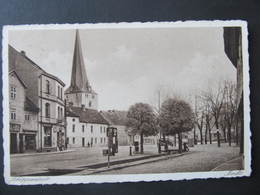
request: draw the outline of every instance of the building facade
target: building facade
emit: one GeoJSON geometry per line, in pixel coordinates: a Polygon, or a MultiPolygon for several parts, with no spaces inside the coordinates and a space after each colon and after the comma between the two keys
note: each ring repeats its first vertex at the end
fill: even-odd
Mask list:
{"type": "Polygon", "coordinates": [[[67,117],[67,147],[69,148],[80,147],[85,147],[106,146],[107,144],[107,127],[109,126],[108,122],[104,119],[100,113],[95,111],[96,110],[85,109],[83,106],[82,108],[76,107],[70,107],[68,108],[67,117]]]}
{"type": "Polygon", "coordinates": [[[37,147],[37,142],[36,142],[38,134],[38,128],[37,117],[39,110],[31,101],[27,96],[26,98],[26,92],[27,88],[25,84],[14,70],[9,73],[9,110],[10,114],[9,118],[10,124],[10,153],[20,153],[32,151],[36,151],[37,147]]]}
{"type": "MultiPolygon", "coordinates": [[[[60,79],[50,74],[45,71],[29,58],[26,55],[23,51],[19,52],[9,45],[9,71],[15,71],[21,79],[26,87],[24,94],[24,98],[25,106],[16,113],[22,114],[24,119],[23,123],[25,135],[21,138],[29,144],[22,146],[29,149],[34,148],[38,151],[55,151],[64,149],[65,145],[65,117],[64,113],[65,109],[64,100],[64,93],[63,89],[65,85],[60,79]]],[[[13,134],[10,135],[14,138],[10,139],[15,139],[13,134]]],[[[10,99],[10,105],[11,103],[11,97],[10,99]]],[[[20,102],[16,104],[22,104],[20,102]]],[[[23,150],[19,150],[20,153],[23,150]]]]}

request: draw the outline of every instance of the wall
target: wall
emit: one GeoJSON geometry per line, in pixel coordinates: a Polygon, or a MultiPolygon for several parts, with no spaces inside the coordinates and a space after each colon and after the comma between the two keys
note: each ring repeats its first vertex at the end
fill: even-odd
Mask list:
{"type": "Polygon", "coordinates": [[[74,147],[82,147],[82,138],[85,138],[85,147],[87,147],[91,142],[91,137],[93,140],[93,146],[105,146],[107,143],[106,128],[109,126],[101,124],[86,123],[82,123],[80,122],[78,117],[67,117],[67,136],[69,140],[68,146],[69,148],[74,147]],[[73,125],[74,123],[75,127],[75,132],[72,131],[73,125]],[[93,126],[93,132],[91,132],[91,126],[93,126]],[[84,126],[84,133],[82,130],[82,126],[84,126]],[[73,143],[73,138],[75,138],[75,143],[73,143]],[[102,143],[101,141],[102,138],[102,143]],[[97,142],[94,141],[96,140],[97,142]]]}
{"type": "Polygon", "coordinates": [[[24,111],[25,93],[25,89],[23,85],[20,82],[14,73],[13,72],[10,76],[9,74],[9,104],[10,112],[9,116],[10,118],[10,122],[12,122],[16,124],[21,124],[22,126],[24,119],[24,111]],[[11,86],[15,87],[16,89],[16,95],[15,99],[12,99],[10,95],[11,90],[11,86]],[[16,120],[11,120],[11,111],[15,111],[16,115],[16,120]]]}

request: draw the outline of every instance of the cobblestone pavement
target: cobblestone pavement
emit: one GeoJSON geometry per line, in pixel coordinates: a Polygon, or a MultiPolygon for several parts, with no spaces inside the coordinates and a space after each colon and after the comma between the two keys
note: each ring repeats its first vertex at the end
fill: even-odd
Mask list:
{"type": "MultiPolygon", "coordinates": [[[[140,165],[117,170],[108,171],[97,174],[129,174],[136,173],[140,174],[145,173],[163,173],[186,172],[193,172],[197,171],[201,172],[206,171],[210,171],[221,164],[239,156],[239,148],[234,146],[229,147],[227,144],[222,144],[220,148],[217,147],[217,144],[207,145],[198,145],[193,148],[190,148],[190,151],[194,151],[192,153],[178,157],[149,164],[140,165]]],[[[229,167],[226,168],[229,170],[229,167]]]]}
{"type": "MultiPolygon", "coordinates": [[[[48,169],[62,169],[60,168],[70,169],[90,164],[106,162],[108,157],[102,155],[102,149],[106,149],[99,147],[94,147],[92,148],[81,148],[73,149],[74,151],[63,153],[41,153],[31,154],[11,155],[11,175],[14,176],[32,174],[42,172],[48,169]]],[[[129,156],[129,146],[119,146],[119,152],[114,156],[110,157],[111,161],[120,159],[129,158],[133,158],[142,155],[136,154],[132,156],[129,156]]],[[[157,145],[144,145],[144,156],[149,155],[158,154],[157,145]]]]}

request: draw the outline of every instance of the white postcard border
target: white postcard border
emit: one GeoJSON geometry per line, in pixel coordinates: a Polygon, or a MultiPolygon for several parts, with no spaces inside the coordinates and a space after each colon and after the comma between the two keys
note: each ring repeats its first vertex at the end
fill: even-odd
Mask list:
{"type": "Polygon", "coordinates": [[[118,23],[76,24],[50,24],[16,25],[17,26],[8,25],[3,27],[2,56],[3,62],[2,66],[3,76],[2,74],[3,87],[2,91],[3,97],[3,137],[4,159],[4,176],[6,184],[15,185],[25,185],[48,184],[62,184],[95,183],[135,182],[142,181],[159,181],[191,179],[226,178],[250,176],[251,172],[251,143],[250,139],[251,135],[250,126],[250,105],[249,96],[250,92],[249,85],[249,65],[248,42],[247,22],[242,20],[220,21],[216,20],[214,21],[195,21],[159,22],[151,22],[143,23],[139,22],[129,23],[118,23]],[[183,173],[144,174],[109,175],[98,175],[76,176],[56,176],[12,177],[10,174],[10,152],[9,145],[10,141],[9,130],[9,114],[9,104],[8,95],[5,94],[8,90],[8,31],[12,30],[63,29],[85,29],[92,28],[90,29],[125,28],[179,28],[210,27],[231,27],[233,26],[240,26],[242,30],[243,78],[244,102],[244,166],[245,170],[225,171],[199,172],[183,173]]]}

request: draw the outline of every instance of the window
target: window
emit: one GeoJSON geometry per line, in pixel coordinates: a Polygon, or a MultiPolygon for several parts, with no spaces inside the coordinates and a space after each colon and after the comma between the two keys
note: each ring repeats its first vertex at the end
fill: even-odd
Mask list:
{"type": "Polygon", "coordinates": [[[60,98],[60,86],[58,86],[58,98],[60,98]]]}
{"type": "Polygon", "coordinates": [[[101,144],[103,139],[101,138],[100,138],[100,142],[101,144]]]}
{"type": "Polygon", "coordinates": [[[72,127],[72,132],[75,132],[75,124],[73,124],[72,127]]]}
{"type": "Polygon", "coordinates": [[[50,147],[51,147],[51,143],[52,145],[51,140],[52,136],[51,127],[44,127],[44,146],[47,147],[45,146],[50,147]]]}
{"type": "Polygon", "coordinates": [[[75,118],[73,118],[72,120],[74,123],[75,119],[75,118]]]}
{"type": "Polygon", "coordinates": [[[91,137],[91,146],[93,143],[93,137],[91,137]]]}
{"type": "Polygon", "coordinates": [[[93,126],[91,124],[91,133],[93,133],[93,126]]]}
{"type": "Polygon", "coordinates": [[[102,126],[100,126],[100,133],[102,133],[102,126]]]}
{"type": "Polygon", "coordinates": [[[51,104],[47,103],[45,105],[45,114],[46,118],[50,118],[50,105],[51,104]]]}
{"type": "Polygon", "coordinates": [[[104,143],[106,143],[106,138],[104,136],[104,143]]]}
{"type": "Polygon", "coordinates": [[[28,121],[30,120],[30,115],[28,114],[25,115],[25,120],[28,121]]]}
{"type": "Polygon", "coordinates": [[[12,120],[16,120],[16,112],[12,111],[14,112],[11,112],[11,118],[12,120]]]}
{"type": "Polygon", "coordinates": [[[75,144],[75,137],[73,137],[73,141],[72,139],[73,144],[75,144]]]}
{"type": "Polygon", "coordinates": [[[104,133],[106,133],[106,127],[104,127],[104,133]]]}
{"type": "Polygon", "coordinates": [[[49,80],[46,80],[46,93],[49,94],[50,94],[50,84],[49,80]]]}
{"type": "Polygon", "coordinates": [[[63,110],[64,109],[60,108],[60,116],[62,119],[63,115],[63,110]]]}
{"type": "Polygon", "coordinates": [[[95,138],[95,144],[97,144],[97,138],[95,138]]]}
{"type": "Polygon", "coordinates": [[[11,91],[10,89],[11,93],[10,91],[11,100],[12,98],[14,100],[16,97],[16,87],[11,86],[11,91]]]}
{"type": "Polygon", "coordinates": [[[61,90],[60,95],[61,101],[63,98],[63,93],[62,95],[63,91],[62,87],[60,87],[60,92],[61,90]]]}
{"type": "Polygon", "coordinates": [[[94,99],[94,97],[96,96],[92,95],[92,99],[94,99]]]}
{"type": "Polygon", "coordinates": [[[82,132],[84,132],[84,127],[86,126],[82,125],[82,132]]]}
{"type": "Polygon", "coordinates": [[[92,105],[92,102],[90,100],[89,102],[89,107],[93,106],[92,105]]]}
{"type": "Polygon", "coordinates": [[[67,142],[65,143],[69,144],[69,137],[67,137],[66,140],[67,142]]]}

